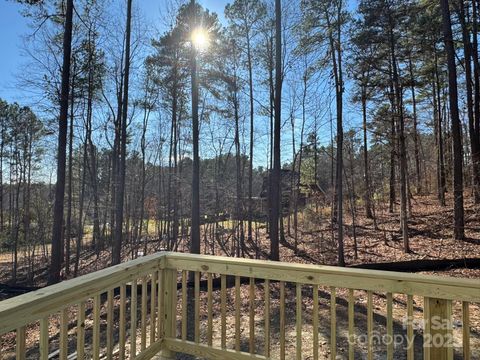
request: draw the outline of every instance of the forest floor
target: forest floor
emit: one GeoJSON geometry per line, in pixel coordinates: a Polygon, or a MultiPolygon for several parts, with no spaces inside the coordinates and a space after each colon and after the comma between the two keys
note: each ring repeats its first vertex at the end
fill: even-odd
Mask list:
{"type": "MultiPolygon", "coordinates": [[[[403,252],[403,243],[399,229],[399,212],[389,213],[387,207],[376,205],[376,227],[373,220],[365,218],[363,210],[359,208],[355,221],[355,233],[358,255],[355,259],[354,232],[350,210],[347,206],[345,217],[345,257],[348,266],[354,265],[411,261],[480,258],[480,207],[475,205],[468,196],[465,202],[465,225],[466,239],[462,241],[453,240],[453,209],[451,196],[447,196],[447,207],[441,207],[434,196],[415,196],[412,200],[413,212],[409,219],[410,253],[403,252]]],[[[285,231],[286,241],[281,247],[281,261],[288,262],[335,265],[337,261],[337,243],[333,240],[329,209],[317,211],[306,209],[299,214],[298,249],[294,250],[294,236],[285,231]]],[[[330,289],[321,288],[319,309],[321,322],[320,343],[320,359],[328,359],[330,342],[330,289]]],[[[347,326],[347,293],[339,288],[336,295],[337,305],[337,346],[339,358],[347,358],[348,343],[345,333],[347,326]]],[[[286,285],[286,309],[287,359],[295,359],[295,286],[286,285]]],[[[302,359],[312,359],[312,344],[311,309],[312,297],[311,290],[303,289],[303,307],[305,314],[302,335],[302,359]]],[[[265,337],[262,332],[264,321],[263,285],[257,285],[255,291],[255,347],[259,354],[263,352],[265,337]]],[[[80,260],[79,274],[85,274],[108,266],[110,261],[109,250],[97,254],[89,250],[84,252],[80,260]]],[[[241,285],[241,349],[248,351],[250,302],[248,285],[241,285]]],[[[470,309],[471,323],[472,359],[480,359],[480,304],[471,304],[470,309]]],[[[355,294],[355,325],[359,335],[366,332],[366,293],[358,290],[355,294]]],[[[384,295],[374,294],[374,329],[384,334],[386,323],[386,300],[384,295]]],[[[448,269],[421,271],[423,273],[480,279],[480,268],[455,267],[448,269]]],[[[406,308],[406,300],[404,295],[394,295],[394,332],[404,337],[405,333],[402,323],[406,308]]],[[[234,326],[235,318],[234,289],[229,289],[227,313],[227,344],[234,345],[236,335],[234,326]]],[[[0,254],[0,283],[9,283],[11,272],[11,254],[0,254]]],[[[270,247],[265,225],[258,225],[258,256],[265,257],[270,247]]],[[[461,344],[461,303],[455,303],[452,308],[457,325],[454,329],[454,345],[459,348],[461,344]]],[[[272,358],[277,358],[279,349],[278,336],[279,318],[278,313],[272,312],[272,358]]],[[[46,279],[46,267],[38,267],[34,282],[34,286],[44,286],[46,279]]],[[[415,353],[422,354],[422,329],[420,325],[415,331],[415,353]]],[[[220,316],[213,316],[213,334],[214,344],[220,340],[220,316]]],[[[423,298],[414,297],[414,317],[420,320],[422,316],[423,298]]],[[[272,309],[277,309],[279,296],[278,284],[271,284],[272,309]]],[[[386,358],[386,347],[379,344],[374,347],[376,352],[375,359],[386,358]]],[[[161,250],[158,240],[147,241],[147,253],[161,250]]],[[[365,344],[360,343],[356,348],[356,358],[364,358],[365,344]]],[[[400,345],[395,351],[395,359],[405,359],[406,353],[400,345]]],[[[131,249],[125,249],[124,261],[133,258],[131,249]]],[[[225,234],[231,233],[231,221],[223,224],[225,234]]],[[[214,313],[219,314],[219,301],[214,301],[214,313]]],[[[202,314],[206,308],[206,299],[202,297],[202,314]]],[[[187,240],[178,247],[180,251],[185,247],[187,240]]],[[[461,358],[461,353],[457,350],[455,358],[461,358]]],[[[254,252],[251,247],[249,256],[254,257],[254,252]]],[[[202,252],[208,252],[206,248],[202,243],[202,252]]],[[[216,251],[216,255],[225,255],[220,251],[216,251]]],[[[219,300],[219,294],[215,294],[213,298],[219,300]]],[[[285,218],[284,226],[289,222],[285,218]]]]}
{"type": "MultiPolygon", "coordinates": [[[[345,257],[347,266],[369,264],[409,261],[480,258],[480,206],[475,206],[470,196],[465,198],[465,239],[461,241],[453,239],[453,200],[447,193],[447,206],[441,207],[434,196],[415,196],[412,200],[413,213],[409,217],[410,253],[404,253],[398,210],[389,214],[387,206],[376,204],[376,227],[374,221],[365,217],[363,209],[358,207],[354,227],[349,207],[345,209],[344,225],[345,241],[345,257]],[[359,256],[355,257],[355,237],[359,256]]],[[[337,265],[337,245],[330,221],[330,208],[323,208],[317,212],[309,207],[299,212],[298,246],[296,252],[293,230],[285,232],[285,242],[280,247],[280,257],[282,262],[288,262],[330,265],[337,265]]],[[[86,249],[82,254],[79,264],[79,275],[109,267],[111,257],[109,248],[99,253],[87,248],[92,238],[88,232],[83,241],[86,249]]],[[[39,246],[37,260],[44,266],[34,266],[36,270],[33,281],[28,281],[24,273],[27,269],[26,262],[22,257],[23,253],[19,252],[19,285],[42,287],[46,283],[46,265],[39,246]]],[[[12,253],[0,253],[0,283],[6,284],[11,281],[12,261],[12,253]]],[[[270,246],[265,224],[259,224],[257,231],[258,256],[263,259],[269,254],[270,246]]],[[[469,269],[462,267],[439,271],[445,275],[480,278],[480,269],[469,269]]],[[[147,253],[161,250],[163,246],[158,240],[147,236],[147,253]]],[[[224,239],[231,234],[232,221],[220,222],[224,239]]],[[[122,257],[125,262],[136,256],[129,246],[125,246],[122,257]]],[[[187,244],[189,240],[187,236],[179,245],[179,251],[188,251],[187,244]]],[[[256,257],[255,250],[247,245],[247,257],[256,257]]],[[[211,253],[211,247],[206,247],[202,236],[202,253],[211,253]]],[[[215,255],[225,255],[219,246],[215,247],[215,255]]],[[[139,254],[144,254],[144,243],[138,246],[139,254]]],[[[288,219],[284,218],[284,227],[288,228],[288,219]]],[[[46,248],[47,254],[51,246],[47,244],[46,248]]],[[[65,279],[73,276],[63,274],[65,279]]]]}
{"type": "MultiPolygon", "coordinates": [[[[345,257],[347,266],[363,264],[370,264],[409,261],[480,258],[480,206],[474,204],[470,197],[465,198],[465,239],[461,241],[453,239],[453,198],[447,195],[447,206],[443,207],[438,204],[438,200],[433,196],[416,196],[412,201],[413,212],[409,217],[409,235],[410,253],[404,253],[403,242],[400,231],[400,219],[398,211],[389,214],[387,206],[377,206],[376,213],[376,228],[373,220],[365,217],[363,209],[359,209],[355,221],[355,234],[358,251],[358,255],[355,259],[354,242],[354,228],[352,222],[351,212],[345,211],[345,257]]],[[[281,260],[288,262],[298,262],[320,264],[337,265],[337,244],[332,235],[332,230],[329,213],[318,216],[315,212],[307,210],[303,213],[304,227],[299,231],[298,251],[294,252],[293,239],[287,236],[286,239],[289,246],[281,246],[281,260]]],[[[459,268],[443,271],[444,275],[480,278],[480,269],[459,268]]],[[[263,244],[264,251],[268,251],[269,242],[263,244]]]]}

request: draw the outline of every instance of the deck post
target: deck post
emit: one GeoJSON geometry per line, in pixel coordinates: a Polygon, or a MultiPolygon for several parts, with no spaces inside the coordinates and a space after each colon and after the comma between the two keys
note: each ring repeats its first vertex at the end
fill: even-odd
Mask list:
{"type": "Polygon", "coordinates": [[[453,347],[452,324],[452,301],[449,300],[425,297],[424,302],[424,360],[453,360],[453,347]]]}
{"type": "MultiPolygon", "coordinates": [[[[164,308],[163,315],[164,313],[164,318],[162,322],[162,338],[167,339],[176,338],[176,307],[177,285],[177,274],[176,270],[170,269],[164,269],[162,280],[164,284],[164,299],[163,304],[164,308]]],[[[174,360],[176,357],[176,353],[168,349],[163,348],[160,353],[159,360],[174,360]]]]}

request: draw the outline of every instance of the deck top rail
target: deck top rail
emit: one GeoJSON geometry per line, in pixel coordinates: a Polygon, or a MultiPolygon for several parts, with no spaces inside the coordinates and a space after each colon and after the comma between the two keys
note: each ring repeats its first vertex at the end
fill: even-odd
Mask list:
{"type": "Polygon", "coordinates": [[[480,302],[480,280],[454,277],[408,273],[354,268],[346,268],[322,265],[299,264],[276,262],[272,261],[204,255],[196,255],[170,252],[165,254],[166,258],[166,268],[248,277],[306,284],[315,284],[325,286],[333,286],[346,288],[417,295],[422,296],[436,297],[444,299],[474,302],[480,302]]]}

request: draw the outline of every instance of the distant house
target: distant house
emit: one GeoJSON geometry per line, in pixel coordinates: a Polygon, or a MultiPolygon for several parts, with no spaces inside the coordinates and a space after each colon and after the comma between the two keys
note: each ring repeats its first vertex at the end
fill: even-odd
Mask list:
{"type": "MultiPolygon", "coordinates": [[[[325,198],[325,192],[321,189],[319,185],[313,183],[305,184],[301,184],[299,173],[288,169],[281,169],[281,176],[282,210],[285,215],[292,211],[291,203],[293,196],[296,196],[299,208],[306,206],[311,200],[316,201],[325,198]],[[298,188],[299,190],[297,195],[298,188]]],[[[268,217],[268,211],[269,207],[268,202],[269,179],[268,175],[263,178],[262,188],[258,197],[252,197],[252,201],[253,219],[265,222],[268,217]]],[[[227,204],[227,212],[231,218],[235,218],[236,208],[236,196],[231,196],[227,204]]],[[[243,207],[241,217],[247,219],[248,197],[243,198],[243,207]]]]}
{"type": "MultiPolygon", "coordinates": [[[[306,205],[309,199],[314,198],[324,197],[325,193],[318,185],[313,183],[305,184],[300,183],[300,177],[298,172],[287,169],[281,169],[281,185],[282,205],[283,213],[286,214],[291,210],[290,203],[292,198],[292,194],[297,198],[298,206],[302,207],[306,205]]],[[[263,178],[262,190],[259,197],[261,204],[262,211],[266,213],[268,209],[269,176],[268,175],[263,178]]]]}
{"type": "MultiPolygon", "coordinates": [[[[298,185],[300,180],[299,173],[288,169],[281,169],[281,184],[282,198],[288,197],[289,199],[292,189],[292,185],[295,189],[298,185]]],[[[264,199],[268,198],[269,182],[269,174],[263,178],[262,190],[259,197],[264,199]]]]}
{"type": "Polygon", "coordinates": [[[306,199],[306,203],[307,205],[310,200],[319,201],[323,201],[326,199],[327,195],[325,191],[317,184],[313,183],[309,183],[307,184],[300,184],[300,191],[306,199]]]}

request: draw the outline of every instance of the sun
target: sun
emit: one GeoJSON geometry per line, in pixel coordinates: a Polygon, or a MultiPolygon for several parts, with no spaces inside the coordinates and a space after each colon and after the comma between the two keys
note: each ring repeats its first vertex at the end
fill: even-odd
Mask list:
{"type": "Polygon", "coordinates": [[[192,32],[191,36],[191,40],[193,45],[197,50],[201,51],[205,51],[209,46],[210,39],[206,30],[202,28],[197,28],[192,32]]]}

